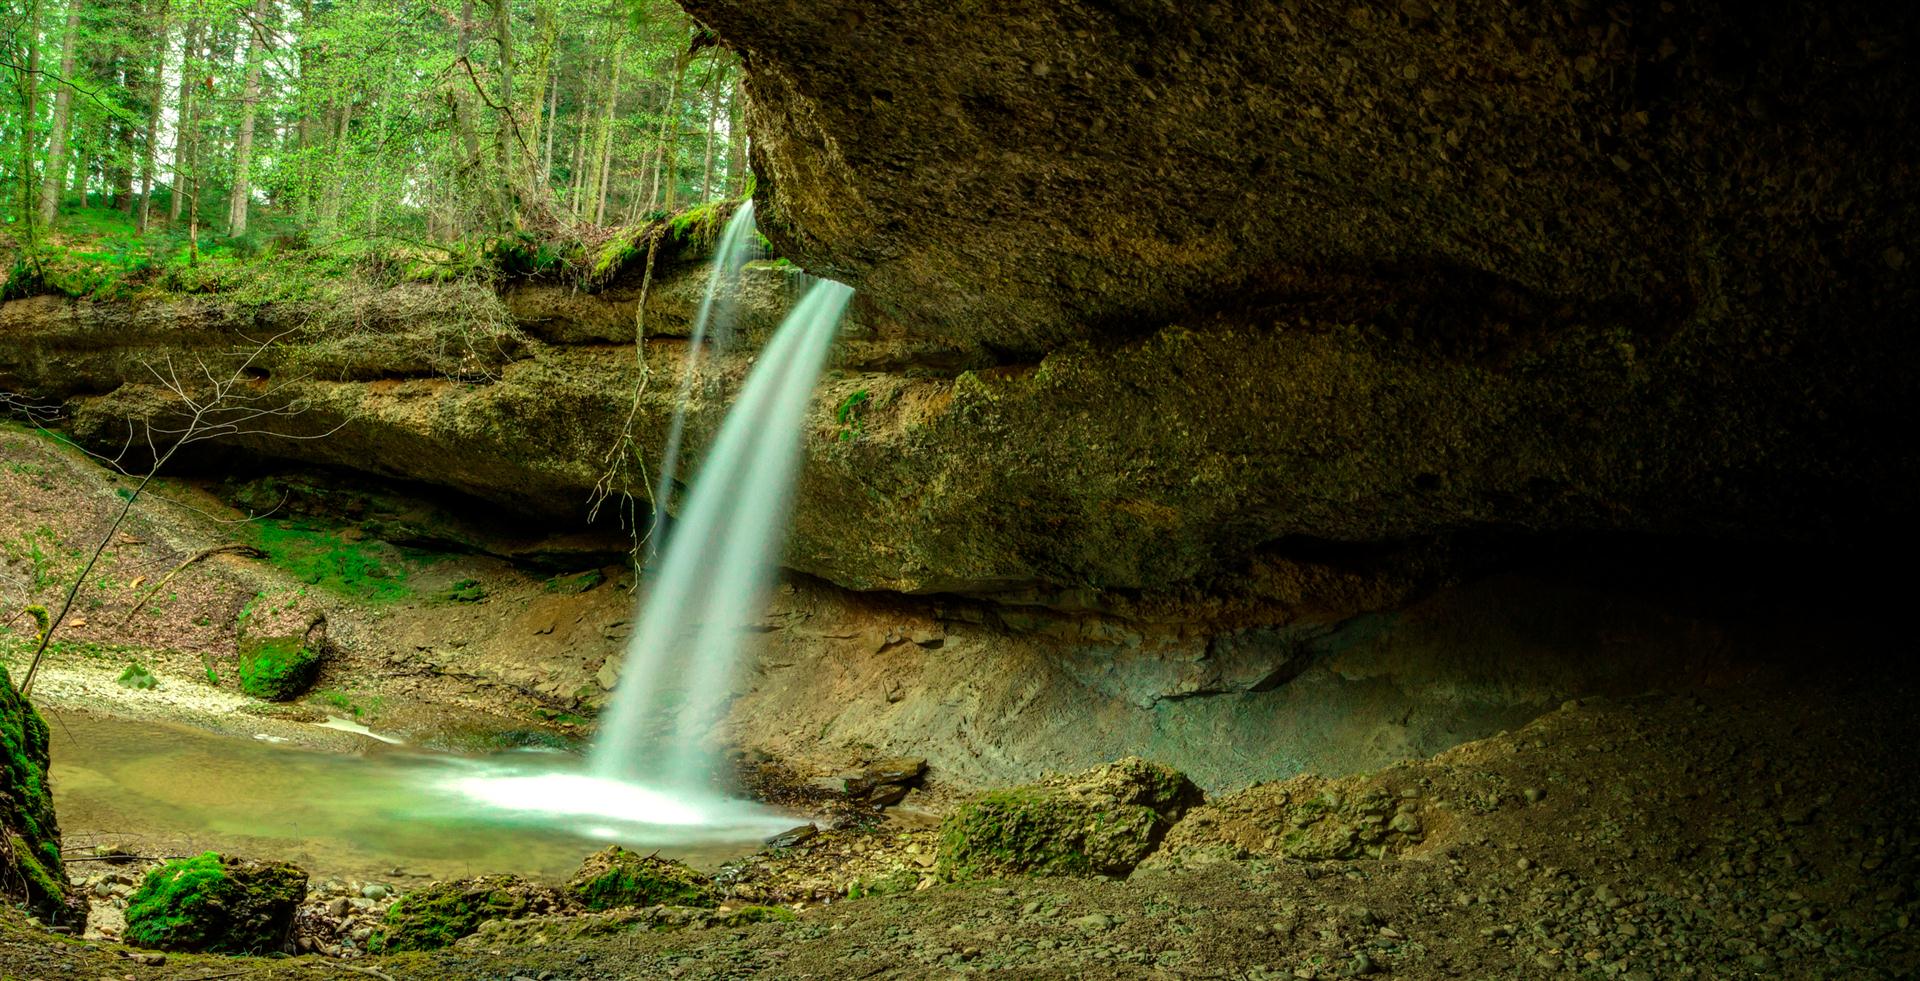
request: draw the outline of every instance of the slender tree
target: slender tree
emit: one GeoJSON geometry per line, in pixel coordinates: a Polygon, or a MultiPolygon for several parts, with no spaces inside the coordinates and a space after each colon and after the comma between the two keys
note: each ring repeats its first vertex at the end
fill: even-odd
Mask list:
{"type": "Polygon", "coordinates": [[[70,0],[62,33],[59,82],[53,96],[53,112],[49,137],[49,145],[39,204],[39,215],[43,225],[51,226],[56,219],[66,180],[68,142],[74,86],[70,83],[75,71],[76,50],[80,33],[81,11],[84,0],[70,0]]]}

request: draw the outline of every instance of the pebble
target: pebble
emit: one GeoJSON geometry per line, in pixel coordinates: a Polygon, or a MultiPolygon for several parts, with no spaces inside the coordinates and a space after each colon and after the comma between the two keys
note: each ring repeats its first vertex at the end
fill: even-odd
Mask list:
{"type": "Polygon", "coordinates": [[[386,898],[391,892],[390,888],[380,883],[367,883],[361,890],[361,896],[367,899],[378,901],[386,898]]]}
{"type": "Polygon", "coordinates": [[[1077,917],[1072,921],[1073,925],[1082,930],[1088,932],[1104,931],[1112,928],[1114,924],[1112,918],[1104,914],[1095,913],[1077,917]]]}

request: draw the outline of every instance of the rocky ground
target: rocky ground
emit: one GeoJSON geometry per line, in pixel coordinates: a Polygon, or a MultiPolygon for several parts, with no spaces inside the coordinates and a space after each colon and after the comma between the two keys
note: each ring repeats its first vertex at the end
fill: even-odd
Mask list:
{"type": "MultiPolygon", "coordinates": [[[[1519,730],[1378,772],[1328,781],[1310,775],[1219,797],[1187,812],[1138,871],[1124,878],[1014,877],[954,884],[933,870],[933,833],[888,822],[826,834],[760,855],[719,878],[727,894],[720,910],[630,910],[494,923],[448,950],[336,962],[316,957],[251,961],[176,955],[157,968],[137,966],[117,945],[76,941],[38,931],[9,913],[0,947],[5,977],[272,977],[511,978],[934,977],[983,972],[1028,977],[1331,978],[1335,977],[1904,978],[1920,968],[1916,774],[1904,756],[1917,728],[1910,685],[1831,678],[1816,686],[1767,679],[1727,690],[1571,703],[1519,730]],[[775,900],[797,916],[747,924],[726,911],[775,900]]],[[[322,905],[376,906],[381,900],[326,891],[322,905]]]]}

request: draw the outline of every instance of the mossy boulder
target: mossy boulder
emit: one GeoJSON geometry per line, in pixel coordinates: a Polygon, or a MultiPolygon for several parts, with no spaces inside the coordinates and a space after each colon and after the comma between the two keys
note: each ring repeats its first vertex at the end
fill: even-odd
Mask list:
{"type": "Polygon", "coordinates": [[[479,930],[483,923],[553,913],[563,905],[556,891],[506,874],[430,884],[403,896],[388,909],[382,931],[373,937],[369,946],[376,952],[431,950],[445,947],[479,930]]]}
{"type": "Polygon", "coordinates": [[[209,852],[194,857],[171,861],[151,871],[127,900],[125,939],[133,945],[158,949],[246,954],[265,954],[283,951],[288,946],[296,910],[306,894],[308,875],[298,867],[287,863],[257,863],[209,852]]]}
{"type": "Polygon", "coordinates": [[[46,724],[29,702],[18,694],[4,668],[0,668],[0,832],[5,834],[8,847],[0,852],[0,897],[27,904],[28,909],[48,923],[84,927],[88,905],[69,888],[61,858],[60,837],[47,779],[49,734],[46,724]]]}
{"type": "Polygon", "coordinates": [[[936,869],[945,879],[961,880],[1017,874],[1060,875],[1125,875],[1150,854],[1174,822],[1203,798],[1200,790],[1183,775],[1167,767],[1131,757],[1078,774],[977,796],[956,810],[942,823],[936,869]]]}
{"type": "Polygon", "coordinates": [[[317,677],[322,661],[320,653],[308,646],[302,636],[249,638],[242,642],[238,673],[240,688],[248,695],[270,701],[287,701],[299,696],[309,688],[317,677]]]}
{"type": "Polygon", "coordinates": [[[565,889],[570,899],[592,910],[661,905],[711,907],[717,903],[711,879],[682,863],[653,856],[642,856],[615,845],[588,857],[565,889]]]}

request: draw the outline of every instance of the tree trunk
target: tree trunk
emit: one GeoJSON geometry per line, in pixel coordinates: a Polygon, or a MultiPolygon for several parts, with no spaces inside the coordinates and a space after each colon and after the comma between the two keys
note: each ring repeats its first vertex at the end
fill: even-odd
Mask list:
{"type": "Polygon", "coordinates": [[[616,40],[613,48],[610,78],[601,135],[600,163],[598,169],[598,182],[595,191],[594,224],[601,224],[605,222],[607,199],[611,182],[611,171],[613,163],[613,139],[620,78],[623,65],[621,57],[625,39],[624,35],[616,40]]]}
{"type": "Polygon", "coordinates": [[[492,0],[494,37],[498,48],[499,106],[496,139],[498,214],[502,228],[511,229],[518,225],[518,156],[514,143],[520,138],[517,125],[514,92],[514,64],[510,2],[506,0],[492,0]]]}
{"type": "Polygon", "coordinates": [[[70,125],[74,134],[73,140],[75,159],[72,192],[79,197],[80,207],[85,208],[88,203],[87,194],[90,165],[87,138],[88,134],[82,120],[74,113],[70,125]]]}
{"type": "Polygon", "coordinates": [[[61,45],[60,71],[62,83],[58,85],[54,98],[49,146],[38,207],[42,224],[50,227],[57,217],[58,206],[65,190],[69,128],[71,120],[72,79],[76,63],[76,46],[83,0],[70,0],[61,45]]]}
{"type": "MultiPolygon", "coordinates": [[[[677,138],[678,128],[674,110],[678,97],[679,86],[690,61],[690,56],[681,52],[675,56],[674,71],[666,101],[662,108],[662,116],[655,151],[656,164],[653,181],[648,197],[650,210],[658,209],[661,199],[661,187],[668,158],[669,137],[677,138]]],[[[674,182],[668,177],[669,184],[674,182]]]]}
{"type": "Polygon", "coordinates": [[[467,192],[471,192],[479,178],[480,152],[477,133],[474,125],[470,78],[466,67],[470,53],[474,4],[473,0],[463,0],[457,32],[456,56],[464,63],[452,82],[457,145],[456,187],[457,197],[469,199],[467,192]]]}
{"type": "Polygon", "coordinates": [[[195,83],[198,73],[194,60],[202,29],[198,21],[189,19],[184,27],[179,87],[179,102],[172,167],[172,192],[169,213],[170,222],[177,223],[182,217],[187,197],[192,191],[189,174],[193,167],[191,156],[195,143],[194,134],[196,127],[195,83]]]}
{"type": "Polygon", "coordinates": [[[571,214],[577,219],[582,217],[585,186],[585,174],[588,164],[587,150],[593,115],[592,110],[591,92],[583,88],[582,95],[576,118],[574,145],[568,177],[568,202],[571,214]]]}
{"type": "Polygon", "coordinates": [[[256,0],[253,11],[247,54],[247,71],[244,84],[242,114],[235,143],[232,184],[230,191],[228,219],[228,235],[236,238],[246,234],[252,190],[250,169],[265,50],[265,34],[269,0],[256,0]]]}
{"type": "MultiPolygon", "coordinates": [[[[314,154],[314,136],[315,130],[308,100],[312,95],[310,81],[310,50],[308,45],[303,44],[298,47],[298,76],[296,84],[297,128],[298,151],[296,155],[297,213],[302,224],[311,223],[313,216],[314,154]]],[[[313,19],[312,0],[301,0],[301,32],[311,32],[313,19]]]]}
{"type": "Polygon", "coordinates": [[[712,199],[715,142],[719,116],[719,96],[724,69],[719,63],[719,50],[716,45],[714,57],[713,76],[709,81],[707,121],[701,197],[702,204],[712,199]]]}
{"type": "Polygon", "coordinates": [[[349,101],[341,105],[337,113],[332,164],[327,175],[327,191],[322,205],[321,220],[322,227],[332,231],[338,221],[341,205],[345,153],[348,141],[353,103],[349,101]]]}
{"type": "Polygon", "coordinates": [[[558,127],[557,105],[559,84],[559,78],[556,73],[551,79],[547,110],[547,118],[544,135],[545,143],[541,168],[540,184],[542,188],[551,188],[554,145],[554,135],[558,127]]]}
{"type": "Polygon", "coordinates": [[[142,235],[147,231],[150,221],[152,191],[156,183],[156,160],[165,90],[164,70],[167,47],[168,21],[168,0],[158,0],[156,34],[150,90],[151,101],[142,151],[142,174],[135,226],[142,235]]]}
{"type": "Polygon", "coordinates": [[[748,138],[744,127],[745,93],[744,85],[737,77],[731,89],[729,101],[729,146],[727,175],[728,197],[737,197],[744,194],[748,165],[748,138]]]}
{"type": "Polygon", "coordinates": [[[18,203],[28,247],[35,243],[35,221],[40,195],[34,179],[34,159],[37,154],[34,124],[38,115],[39,44],[39,0],[30,0],[26,7],[24,47],[25,72],[16,72],[21,108],[19,131],[20,198],[18,203]]]}

